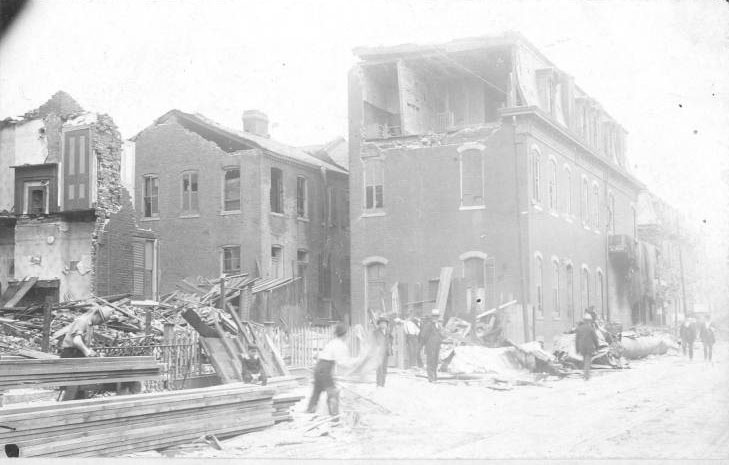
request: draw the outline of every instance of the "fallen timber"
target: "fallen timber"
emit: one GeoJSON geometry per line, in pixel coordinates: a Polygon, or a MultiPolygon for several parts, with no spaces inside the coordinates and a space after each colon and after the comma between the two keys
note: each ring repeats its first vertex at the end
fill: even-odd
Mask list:
{"type": "Polygon", "coordinates": [[[133,357],[108,357],[37,359],[15,360],[0,361],[0,392],[16,388],[31,387],[43,387],[75,385],[80,385],[92,383],[109,383],[127,381],[138,381],[161,378],[161,369],[153,356],[135,356],[133,357]]]}
{"type": "Polygon", "coordinates": [[[222,438],[272,426],[276,422],[290,420],[290,409],[301,397],[277,393],[277,389],[291,385],[292,377],[274,380],[273,386],[261,386],[238,383],[195,389],[74,401],[33,407],[8,407],[0,409],[0,424],[7,428],[0,430],[0,444],[18,444],[21,457],[108,456],[164,448],[193,441],[203,435],[213,435],[222,438]]]}

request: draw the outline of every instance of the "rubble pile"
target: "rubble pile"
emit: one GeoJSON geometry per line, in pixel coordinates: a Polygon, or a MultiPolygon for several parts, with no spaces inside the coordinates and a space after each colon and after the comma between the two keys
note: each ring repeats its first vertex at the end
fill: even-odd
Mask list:
{"type": "Polygon", "coordinates": [[[628,359],[638,359],[646,357],[650,355],[665,355],[670,349],[678,350],[678,343],[674,337],[664,330],[656,329],[645,327],[635,327],[622,333],[620,342],[623,356],[628,359]]]}
{"type": "MultiPolygon", "coordinates": [[[[622,355],[622,350],[619,340],[619,334],[615,334],[609,330],[599,321],[595,327],[598,338],[598,349],[592,357],[592,366],[597,369],[604,368],[624,368],[628,366],[622,355]]],[[[559,337],[554,341],[553,353],[560,364],[566,368],[575,369],[581,368],[583,364],[583,358],[581,354],[577,353],[575,343],[575,334],[574,330],[559,337]]]]}

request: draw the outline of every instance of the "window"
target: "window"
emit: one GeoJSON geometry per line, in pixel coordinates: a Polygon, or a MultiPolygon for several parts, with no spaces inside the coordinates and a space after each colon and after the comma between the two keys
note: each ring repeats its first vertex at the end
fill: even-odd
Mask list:
{"type": "Polygon", "coordinates": [[[551,158],[550,163],[550,168],[548,189],[549,199],[549,208],[552,212],[557,210],[557,164],[555,160],[551,158]]]}
{"type": "Polygon", "coordinates": [[[538,317],[544,317],[543,294],[543,261],[541,256],[536,256],[535,267],[536,296],[536,312],[538,317]]]}
{"type": "Polygon", "coordinates": [[[581,208],[581,218],[582,222],[585,226],[589,225],[589,184],[586,178],[583,178],[582,181],[581,208]]]}
{"type": "Polygon", "coordinates": [[[374,210],[384,208],[384,168],[382,159],[369,159],[365,161],[364,179],[365,191],[365,210],[374,210]]]}
{"type": "Polygon", "coordinates": [[[147,175],[143,177],[143,191],[144,213],[144,217],[148,218],[159,217],[159,208],[158,204],[159,190],[159,178],[155,175],[147,175]]]}
{"type": "Polygon", "coordinates": [[[41,181],[30,181],[24,182],[24,193],[23,214],[30,215],[40,215],[49,213],[49,191],[48,193],[49,180],[43,180],[41,181]]]}
{"type": "Polygon", "coordinates": [[[477,314],[487,310],[485,301],[486,295],[484,270],[485,272],[484,259],[477,257],[471,257],[463,261],[464,271],[464,279],[466,290],[466,302],[467,312],[477,314]]]}
{"type": "Polygon", "coordinates": [[[270,175],[271,179],[270,194],[270,204],[271,212],[278,213],[283,213],[283,200],[284,196],[283,179],[283,174],[281,170],[277,168],[271,168],[270,175]]]}
{"type": "Polygon", "coordinates": [[[187,172],[182,174],[182,214],[195,214],[199,212],[198,189],[198,172],[187,172]]]}
{"type": "Polygon", "coordinates": [[[476,149],[467,149],[460,153],[460,169],[461,191],[461,207],[484,206],[484,178],[483,151],[476,149]]]}
{"type": "Polygon", "coordinates": [[[592,208],[592,220],[593,226],[596,230],[600,230],[600,215],[599,211],[600,207],[599,188],[597,184],[593,184],[592,194],[593,193],[591,206],[592,208]]]}
{"type": "Polygon", "coordinates": [[[569,167],[565,167],[565,210],[568,215],[573,215],[572,204],[572,180],[571,171],[569,167]]]}
{"type": "Polygon", "coordinates": [[[283,277],[283,250],[281,246],[272,246],[271,251],[271,276],[277,278],[283,277]]]}
{"type": "Polygon", "coordinates": [[[222,263],[222,270],[224,274],[231,274],[240,273],[241,269],[241,246],[223,246],[222,263]]]}
{"type": "Polygon", "coordinates": [[[334,226],[338,224],[338,213],[337,190],[335,187],[330,187],[327,189],[328,199],[328,223],[330,226],[334,226]]]}
{"type": "Polygon", "coordinates": [[[565,269],[565,279],[566,301],[567,315],[570,320],[574,323],[574,279],[573,268],[572,264],[568,264],[565,269]]]}
{"type": "Polygon", "coordinates": [[[615,198],[613,193],[611,192],[608,197],[608,229],[611,234],[615,234],[615,223],[616,219],[615,210],[615,198]]]}
{"type": "Polygon", "coordinates": [[[90,129],[79,129],[63,133],[65,139],[63,157],[63,210],[82,210],[91,207],[91,193],[92,177],[89,168],[91,164],[90,129]]]}
{"type": "Polygon", "coordinates": [[[224,196],[223,211],[228,212],[241,210],[241,184],[240,180],[241,174],[239,168],[231,168],[225,169],[224,176],[224,196]]]}
{"type": "Polygon", "coordinates": [[[297,218],[305,218],[308,216],[307,201],[308,193],[307,178],[300,176],[297,179],[297,218]]]}
{"type": "Polygon", "coordinates": [[[604,291],[603,274],[601,270],[598,270],[596,274],[595,293],[597,301],[597,309],[604,320],[604,291]]]}
{"type": "Polygon", "coordinates": [[[590,275],[589,271],[586,267],[582,269],[581,282],[581,310],[583,312],[589,308],[590,304],[590,294],[589,290],[590,286],[590,275]]]}
{"type": "Polygon", "coordinates": [[[332,281],[331,258],[329,255],[326,260],[322,257],[320,264],[319,288],[320,294],[321,299],[331,299],[332,281]]]}
{"type": "Polygon", "coordinates": [[[307,251],[303,250],[297,250],[297,275],[302,281],[301,287],[305,295],[308,291],[307,272],[309,259],[307,251]]]}
{"type": "Polygon", "coordinates": [[[385,302],[386,302],[385,263],[372,263],[366,266],[365,274],[366,284],[366,300],[367,310],[377,313],[382,313],[386,311],[385,302]]]}
{"type": "Polygon", "coordinates": [[[137,239],[132,242],[133,248],[133,295],[135,298],[152,300],[156,299],[157,289],[157,274],[156,270],[157,264],[157,254],[156,241],[148,239],[137,239]]]}
{"type": "Polygon", "coordinates": [[[552,265],[553,265],[552,290],[552,296],[553,318],[560,318],[560,299],[559,295],[560,291],[560,269],[558,260],[553,260],[552,265]]]}
{"type": "Polygon", "coordinates": [[[541,201],[540,186],[540,154],[537,150],[533,150],[532,155],[532,165],[531,169],[532,179],[532,195],[533,201],[537,203],[541,201]]]}

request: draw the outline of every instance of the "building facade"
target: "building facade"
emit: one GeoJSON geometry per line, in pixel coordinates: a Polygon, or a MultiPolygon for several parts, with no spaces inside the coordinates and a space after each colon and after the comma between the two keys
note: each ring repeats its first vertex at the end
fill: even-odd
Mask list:
{"type": "Polygon", "coordinates": [[[197,276],[212,277],[244,273],[265,278],[296,279],[297,299],[287,308],[259,308],[251,314],[253,319],[279,323],[279,319],[294,324],[308,319],[315,322],[327,322],[334,319],[347,319],[349,315],[349,232],[347,200],[348,172],[342,167],[299,149],[277,142],[269,137],[267,115],[257,111],[244,112],[242,130],[226,128],[200,115],[171,110],[135,137],[135,200],[138,220],[160,235],[161,291],[173,291],[180,280],[197,276]]]}
{"type": "Polygon", "coordinates": [[[630,322],[631,286],[624,267],[621,244],[633,245],[636,237],[636,200],[643,185],[627,171],[624,129],[593,99],[576,86],[572,77],[557,68],[519,34],[497,37],[459,40],[434,46],[410,45],[355,49],[360,61],[350,73],[349,100],[350,122],[350,175],[352,242],[352,303],[355,322],[367,321],[368,314],[393,311],[393,295],[399,307],[416,313],[429,310],[435,300],[440,268],[452,266],[454,278],[446,312],[472,320],[480,312],[515,299],[521,306],[521,338],[543,337],[549,346],[554,336],[571,327],[591,305],[607,320],[630,322]]]}
{"type": "Polygon", "coordinates": [[[106,115],[86,112],[66,93],[58,92],[45,104],[19,118],[9,118],[0,123],[0,269],[1,305],[14,297],[24,278],[37,280],[24,296],[17,296],[16,302],[43,302],[47,296],[55,301],[78,300],[92,295],[130,294],[139,299],[156,299],[155,255],[156,241],[154,234],[137,228],[128,192],[120,184],[121,138],[112,119],[106,115]],[[138,254],[146,248],[150,249],[148,254],[138,254]]]}

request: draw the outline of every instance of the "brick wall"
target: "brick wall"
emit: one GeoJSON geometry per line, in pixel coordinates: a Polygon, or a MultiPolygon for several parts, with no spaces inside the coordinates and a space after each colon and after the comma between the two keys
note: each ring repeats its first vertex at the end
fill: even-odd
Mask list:
{"type": "Polygon", "coordinates": [[[135,222],[135,215],[129,194],[124,190],[122,194],[122,207],[118,212],[110,214],[109,219],[105,223],[103,231],[97,243],[95,281],[95,291],[97,295],[109,295],[133,292],[133,248],[132,241],[137,228],[135,222]]]}

